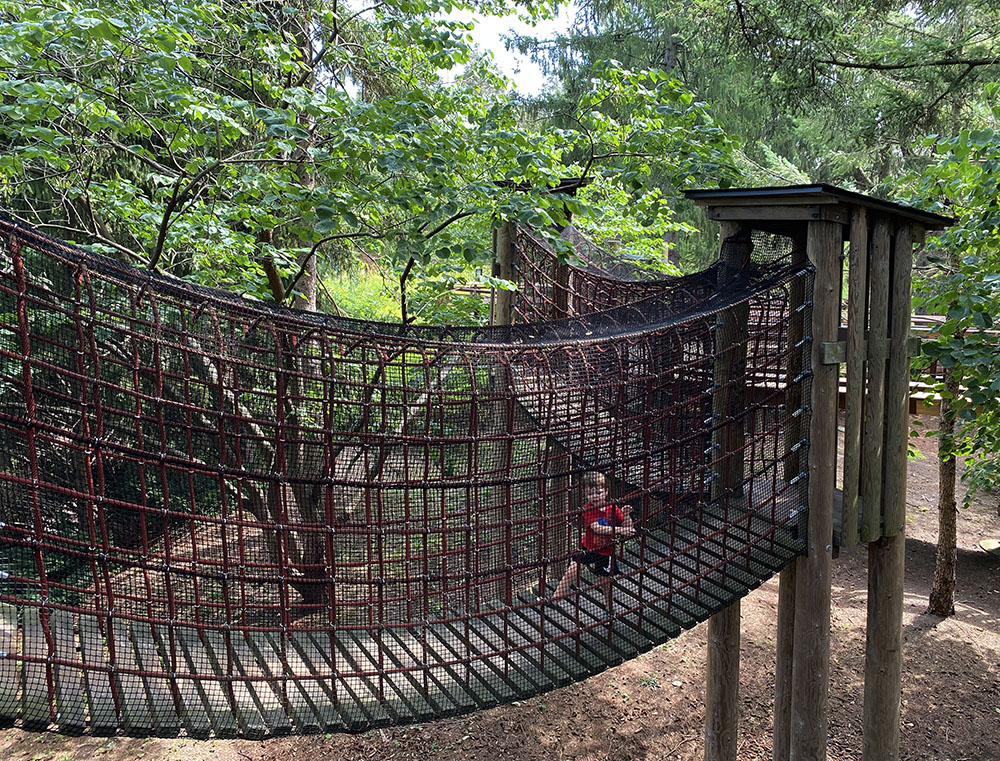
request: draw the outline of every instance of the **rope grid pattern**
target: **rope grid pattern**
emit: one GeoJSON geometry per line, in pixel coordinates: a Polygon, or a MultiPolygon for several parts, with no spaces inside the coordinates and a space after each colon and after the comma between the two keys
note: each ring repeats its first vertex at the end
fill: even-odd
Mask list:
{"type": "Polygon", "coordinates": [[[291,732],[354,730],[446,716],[524,698],[591,675],[669,639],[746,594],[803,551],[809,385],[810,270],[796,265],[791,241],[767,235],[725,244],[745,248],[747,265],[736,275],[719,266],[687,277],[636,281],[601,271],[591,260],[563,266],[528,229],[516,233],[518,281],[514,326],[439,328],[372,323],[276,308],[137,269],[66,244],[0,216],[0,722],[101,733],[260,737],[291,732]],[[602,473],[614,503],[632,506],[635,536],[614,536],[618,566],[610,614],[598,579],[584,571],[577,589],[557,601],[551,597],[581,540],[585,472],[602,473]]]}

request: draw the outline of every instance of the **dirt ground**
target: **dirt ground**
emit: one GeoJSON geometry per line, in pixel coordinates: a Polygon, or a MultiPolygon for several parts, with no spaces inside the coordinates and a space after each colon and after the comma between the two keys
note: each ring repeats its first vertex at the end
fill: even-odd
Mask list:
{"type": "MultiPolygon", "coordinates": [[[[65,761],[81,759],[164,761],[264,761],[292,759],[351,761],[363,759],[439,761],[548,761],[614,759],[641,761],[691,761],[702,758],[705,645],[705,624],[648,653],[585,681],[533,699],[460,718],[404,728],[377,730],[361,735],[298,736],[257,742],[77,737],[9,730],[0,732],[0,759],[7,761],[65,761]]],[[[925,613],[933,574],[937,521],[936,439],[914,440],[924,456],[909,463],[902,714],[902,758],[935,761],[1000,761],[1000,559],[979,548],[980,539],[1000,536],[996,495],[983,499],[960,515],[956,614],[946,620],[925,613]]],[[[834,564],[829,757],[835,761],[860,760],[866,597],[866,551],[863,545],[843,552],[834,564]]],[[[742,611],[740,760],[770,760],[777,583],[776,578],[746,598],[742,611]]]]}

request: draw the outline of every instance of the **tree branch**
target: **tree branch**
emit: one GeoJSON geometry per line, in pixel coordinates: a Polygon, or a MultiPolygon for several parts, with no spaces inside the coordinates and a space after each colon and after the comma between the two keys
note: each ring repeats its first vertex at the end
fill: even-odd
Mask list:
{"type": "Polygon", "coordinates": [[[465,211],[463,212],[459,212],[451,216],[429,232],[425,234],[425,239],[430,239],[458,220],[468,217],[476,213],[475,211],[465,211]]]}
{"type": "Polygon", "coordinates": [[[407,312],[406,281],[415,262],[414,258],[410,257],[399,279],[400,290],[401,320],[404,325],[408,324],[413,319],[408,317],[407,312]]]}
{"type": "Polygon", "coordinates": [[[964,65],[973,68],[980,66],[997,65],[1000,61],[997,57],[991,58],[967,59],[954,58],[908,63],[891,64],[887,63],[848,61],[842,61],[835,59],[817,59],[817,63],[846,68],[886,71],[912,69],[926,67],[941,67],[959,65],[964,65]]]}

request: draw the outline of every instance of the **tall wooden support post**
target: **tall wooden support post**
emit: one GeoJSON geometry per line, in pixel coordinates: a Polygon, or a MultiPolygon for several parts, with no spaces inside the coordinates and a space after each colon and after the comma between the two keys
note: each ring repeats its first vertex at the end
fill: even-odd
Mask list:
{"type": "Polygon", "coordinates": [[[794,647],[794,629],[796,574],[797,563],[791,563],[782,570],[779,575],[778,605],[776,629],[775,684],[772,750],[772,761],[788,761],[790,755],[791,729],[792,671],[794,647]]]}
{"type": "Polygon", "coordinates": [[[571,312],[570,291],[569,287],[570,275],[570,269],[568,264],[555,263],[554,267],[553,276],[554,285],[553,290],[553,306],[551,315],[552,319],[561,319],[570,316],[571,312]]]}
{"type": "MultiPolygon", "coordinates": [[[[791,694],[796,574],[796,564],[792,563],[785,567],[779,574],[778,611],[776,631],[775,686],[772,755],[773,761],[788,761],[790,750],[791,722],[791,694]]],[[[803,470],[802,458],[804,451],[796,448],[803,435],[801,418],[790,416],[802,406],[802,387],[793,381],[803,369],[801,342],[805,334],[803,322],[804,314],[799,310],[805,299],[805,280],[799,276],[789,285],[789,321],[787,337],[788,357],[786,372],[786,394],[785,403],[786,415],[784,448],[786,453],[782,477],[788,483],[803,470]]],[[[804,234],[795,238],[795,264],[804,265],[806,241],[804,234]]]]}
{"type": "MultiPolygon", "coordinates": [[[[802,185],[783,188],[693,190],[685,194],[697,204],[708,207],[710,219],[741,222],[751,228],[792,238],[797,251],[804,232],[806,254],[815,268],[812,322],[803,326],[793,317],[804,296],[793,282],[790,298],[793,314],[788,335],[790,347],[808,337],[813,375],[810,399],[799,399],[795,384],[789,383],[785,403],[787,411],[809,410],[808,432],[801,417],[786,426],[784,480],[788,481],[806,467],[790,446],[808,437],[808,554],[780,573],[773,761],[820,761],[826,758],[828,722],[829,636],[838,381],[838,367],[832,358],[845,356],[849,365],[845,465],[845,519],[842,541],[855,541],[856,509],[862,513],[860,537],[869,544],[869,628],[867,648],[864,738],[864,761],[898,758],[900,659],[908,374],[906,346],[909,318],[912,245],[925,229],[943,229],[955,220],[826,185],[802,185]],[[844,232],[849,224],[851,248],[848,342],[837,344],[844,232]]],[[[797,376],[803,355],[792,351],[788,365],[788,379],[797,376]]]]}
{"type": "Polygon", "coordinates": [[[811,357],[813,374],[811,388],[810,442],[808,458],[809,486],[809,517],[807,537],[807,556],[797,559],[793,644],[790,749],[790,761],[818,761],[826,758],[828,722],[828,699],[833,517],[833,502],[836,474],[836,417],[838,397],[838,367],[834,364],[824,365],[821,361],[821,344],[837,340],[841,292],[841,261],[843,230],[841,224],[813,220],[808,227],[806,253],[815,270],[814,282],[811,357]]]}
{"type": "Polygon", "coordinates": [[[899,757],[899,734],[902,646],[902,621],[905,548],[906,456],[908,424],[909,361],[907,347],[909,337],[913,228],[910,224],[899,224],[893,238],[889,308],[889,340],[886,391],[886,442],[884,456],[883,537],[868,544],[869,564],[863,741],[863,760],[868,761],[897,761],[899,757]]]}
{"type": "MultiPolygon", "coordinates": [[[[711,440],[715,463],[711,494],[714,503],[742,506],[744,470],[744,419],[741,412],[745,399],[745,382],[747,347],[746,327],[749,319],[749,305],[743,302],[718,313],[715,334],[715,360],[713,378],[713,416],[716,421],[733,421],[716,427],[711,440]]],[[[740,605],[738,600],[709,619],[706,698],[705,749],[705,761],[735,761],[737,757],[739,686],[740,605]]],[[[724,286],[736,278],[749,258],[751,243],[748,229],[733,222],[722,222],[719,285],[724,286]]]]}

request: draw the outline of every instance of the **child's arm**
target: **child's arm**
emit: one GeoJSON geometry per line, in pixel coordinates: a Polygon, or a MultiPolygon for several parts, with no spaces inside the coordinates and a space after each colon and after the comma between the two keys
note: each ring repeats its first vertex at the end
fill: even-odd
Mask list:
{"type": "Polygon", "coordinates": [[[611,535],[619,538],[626,539],[632,537],[636,532],[631,517],[631,505],[625,505],[621,510],[623,516],[623,520],[621,524],[615,525],[608,524],[601,519],[590,524],[590,528],[595,534],[604,535],[611,535]]]}
{"type": "Polygon", "coordinates": [[[599,519],[589,524],[589,529],[593,531],[595,534],[604,535],[609,535],[615,533],[616,527],[608,524],[604,519],[599,519]]]}
{"type": "Polygon", "coordinates": [[[623,539],[629,538],[635,535],[636,531],[631,517],[632,507],[627,504],[621,509],[624,517],[622,524],[618,529],[618,536],[623,539]]]}

